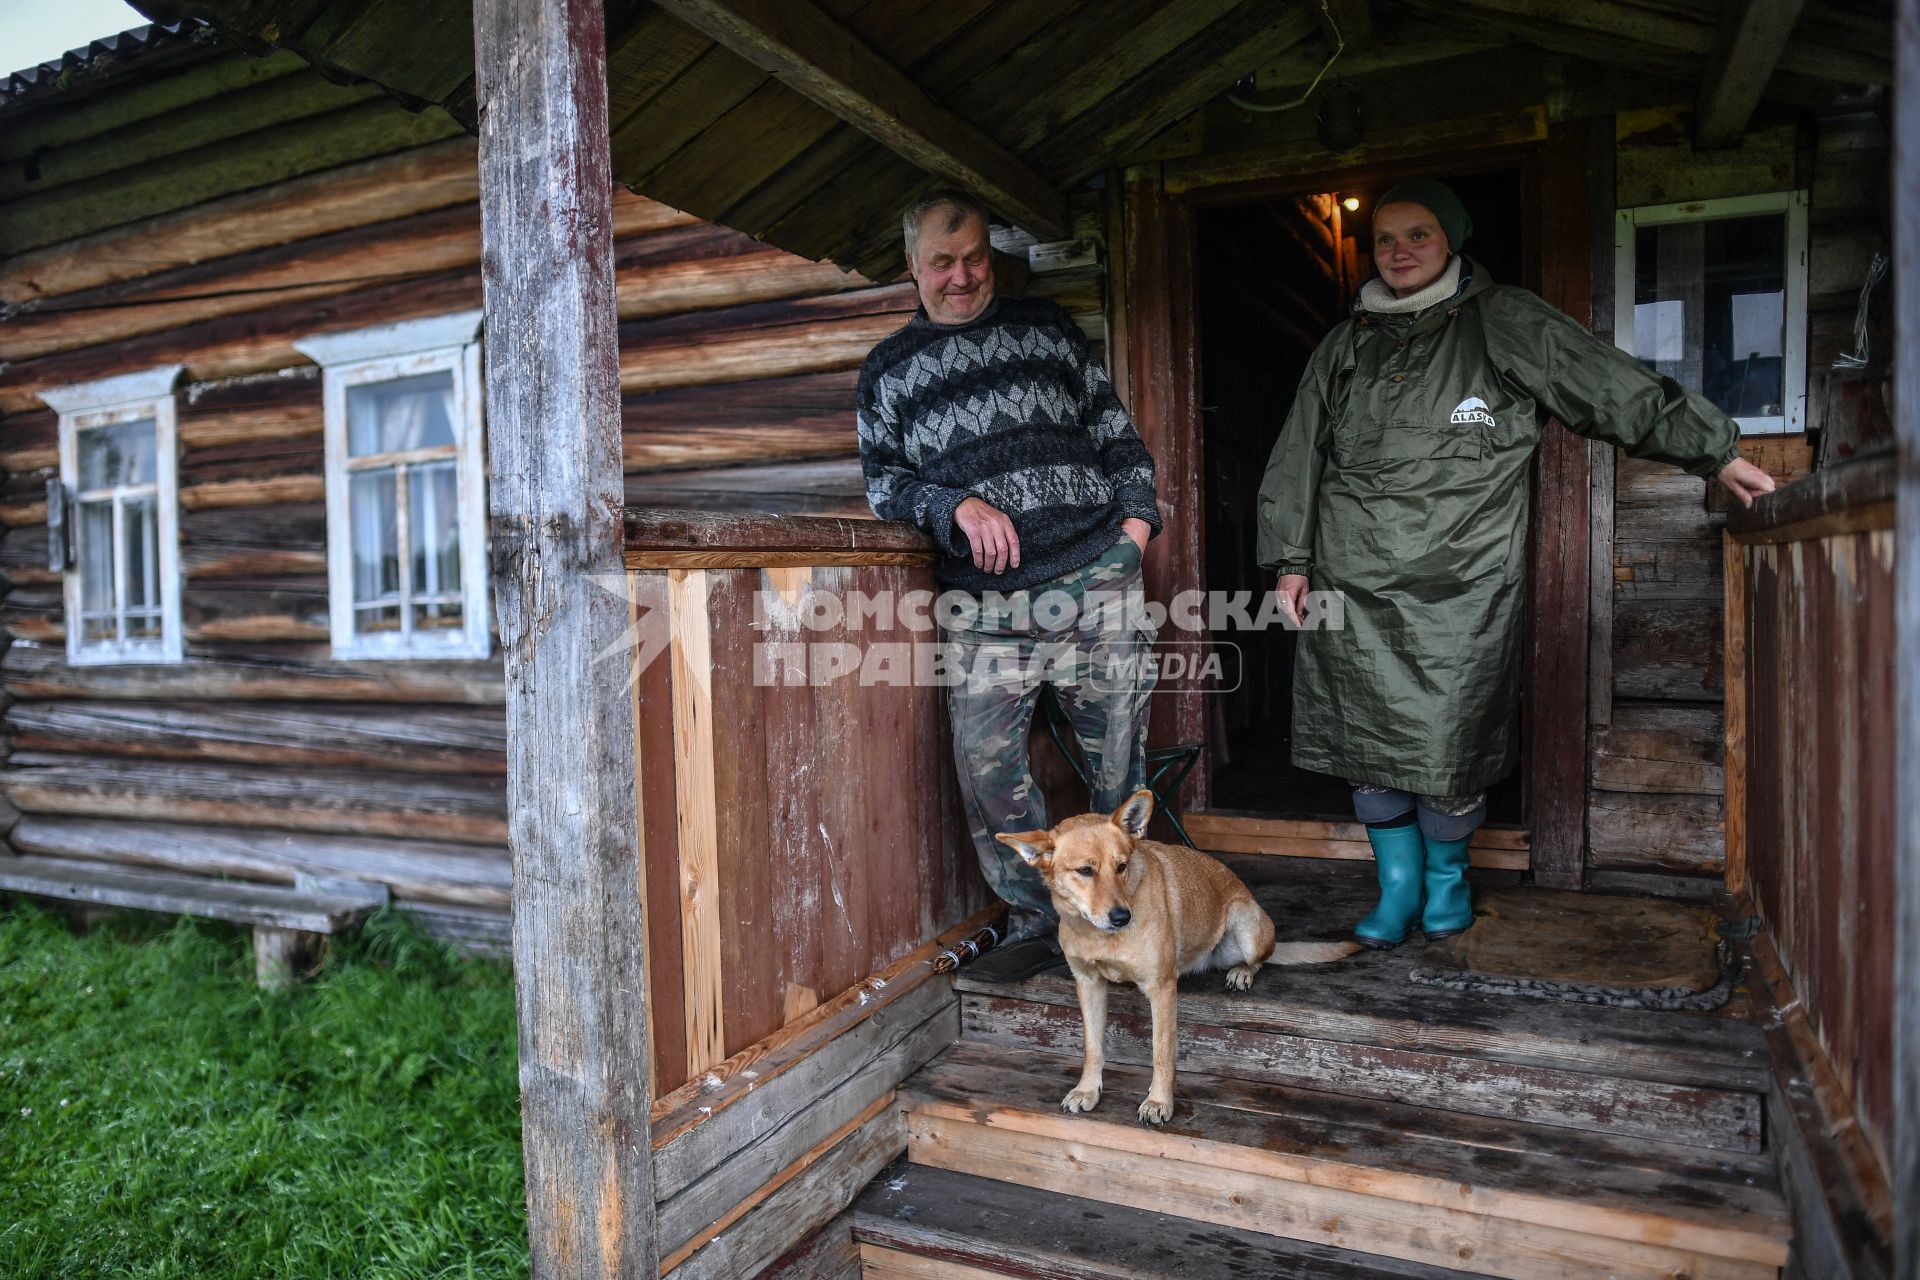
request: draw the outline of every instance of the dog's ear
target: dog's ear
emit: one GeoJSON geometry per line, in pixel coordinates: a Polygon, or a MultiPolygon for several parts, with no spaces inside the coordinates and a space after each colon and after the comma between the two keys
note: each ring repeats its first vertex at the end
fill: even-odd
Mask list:
{"type": "Polygon", "coordinates": [[[1134,793],[1112,816],[1113,823],[1129,836],[1137,840],[1144,837],[1154,809],[1154,796],[1151,790],[1143,789],[1134,793]]]}
{"type": "Polygon", "coordinates": [[[1049,831],[1037,830],[1018,833],[997,833],[995,838],[1012,847],[1024,861],[1044,871],[1051,864],[1055,841],[1049,831]]]}

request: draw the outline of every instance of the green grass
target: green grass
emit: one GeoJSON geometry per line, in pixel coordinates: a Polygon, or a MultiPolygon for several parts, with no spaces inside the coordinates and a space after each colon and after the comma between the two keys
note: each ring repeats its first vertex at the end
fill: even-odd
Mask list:
{"type": "Polygon", "coordinates": [[[24,906],[0,911],[0,1275],[12,1280],[120,1278],[200,1280],[517,1277],[527,1273],[512,986],[505,966],[456,956],[397,917],[382,916],[335,948],[320,976],[281,995],[256,990],[247,940],[232,930],[186,920],[170,927],[127,919],[79,935],[60,917],[24,906]]]}

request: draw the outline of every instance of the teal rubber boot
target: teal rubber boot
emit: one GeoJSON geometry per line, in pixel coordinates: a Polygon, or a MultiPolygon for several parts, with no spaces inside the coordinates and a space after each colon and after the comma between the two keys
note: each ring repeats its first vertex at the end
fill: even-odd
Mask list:
{"type": "Polygon", "coordinates": [[[1469,859],[1470,835],[1457,840],[1439,841],[1423,836],[1425,905],[1421,917],[1422,928],[1429,940],[1451,936],[1465,931],[1474,923],[1469,886],[1465,875],[1469,859]]]}
{"type": "Polygon", "coordinates": [[[1368,947],[1383,949],[1393,947],[1404,941],[1409,926],[1422,910],[1422,869],[1426,859],[1425,847],[1417,824],[1410,823],[1404,827],[1381,829],[1368,827],[1368,837],[1373,849],[1381,895],[1379,904],[1354,927],[1355,939],[1368,947]]]}

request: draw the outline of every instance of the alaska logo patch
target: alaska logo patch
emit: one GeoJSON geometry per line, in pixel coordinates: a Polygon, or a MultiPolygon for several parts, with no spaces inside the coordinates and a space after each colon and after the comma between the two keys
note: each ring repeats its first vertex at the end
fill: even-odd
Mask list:
{"type": "Polygon", "coordinates": [[[1476,423],[1490,427],[1497,425],[1485,402],[1478,397],[1470,397],[1463,401],[1452,411],[1450,421],[1457,425],[1472,424],[1476,423]]]}

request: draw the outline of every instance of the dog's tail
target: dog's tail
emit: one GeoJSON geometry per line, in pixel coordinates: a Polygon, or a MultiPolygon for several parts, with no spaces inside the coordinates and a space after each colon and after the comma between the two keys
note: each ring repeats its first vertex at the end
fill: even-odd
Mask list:
{"type": "Polygon", "coordinates": [[[1294,966],[1326,963],[1346,958],[1362,950],[1362,945],[1354,941],[1334,942],[1290,942],[1277,944],[1264,964],[1278,966],[1294,966]]]}

